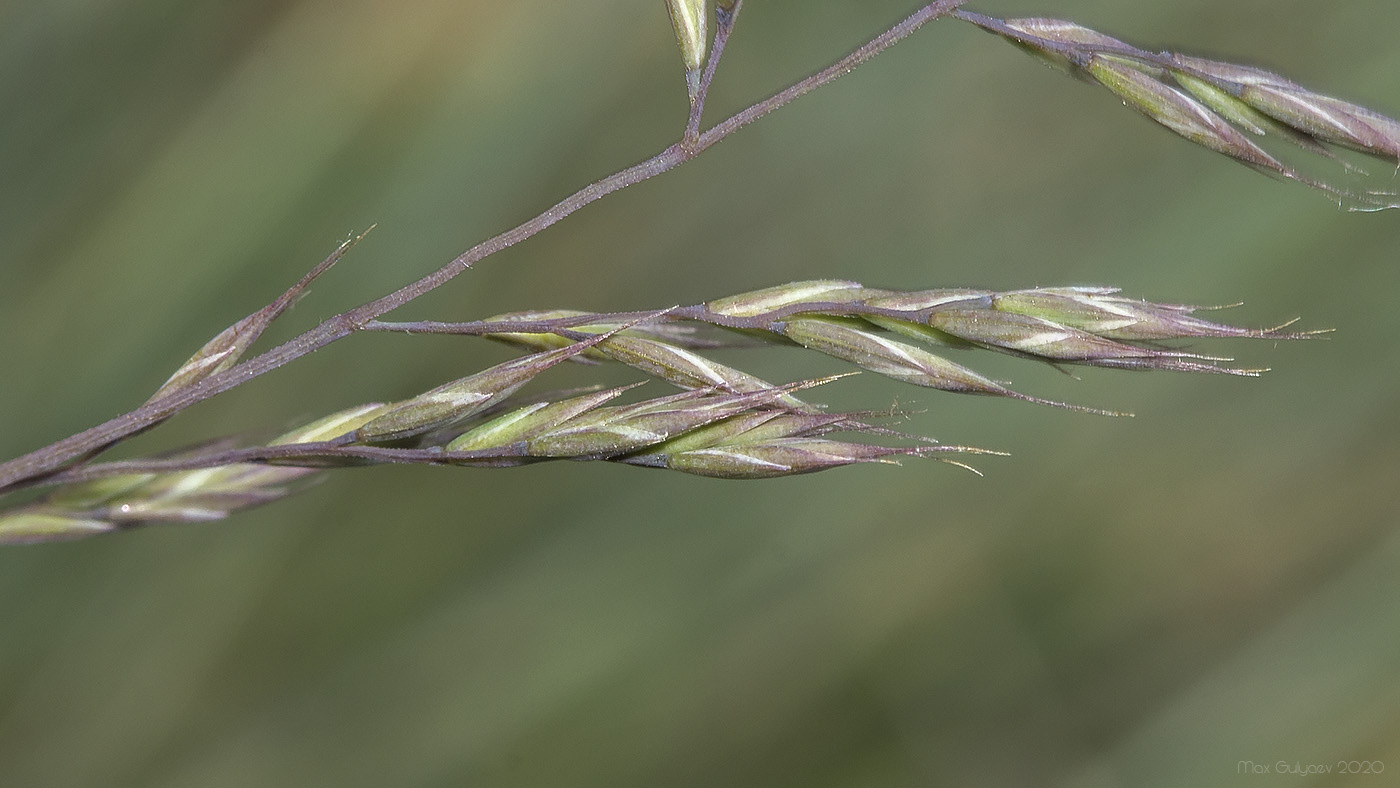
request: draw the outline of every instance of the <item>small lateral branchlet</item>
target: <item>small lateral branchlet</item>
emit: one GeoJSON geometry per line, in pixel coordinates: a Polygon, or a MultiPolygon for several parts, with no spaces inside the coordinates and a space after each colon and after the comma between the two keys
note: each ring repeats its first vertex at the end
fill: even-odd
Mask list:
{"type": "Polygon", "coordinates": [[[151,397],[147,402],[161,399],[169,394],[234,366],[272,323],[306,294],[310,285],[333,266],[375,227],[371,227],[363,232],[342,242],[334,251],[300,280],[271,303],[225,329],[211,339],[173,373],[151,397]]]}

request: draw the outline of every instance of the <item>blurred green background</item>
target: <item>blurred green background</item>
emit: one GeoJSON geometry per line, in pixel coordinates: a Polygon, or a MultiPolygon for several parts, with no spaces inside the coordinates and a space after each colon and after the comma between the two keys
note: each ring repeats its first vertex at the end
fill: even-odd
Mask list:
{"type": "MultiPolygon", "coordinates": [[[[1033,394],[1138,413],[1118,420],[855,380],[828,387],[836,405],[920,409],[909,428],[1014,454],[978,462],[986,479],[923,461],[747,484],[569,462],[507,471],[392,469],[341,471],[302,495],[221,523],[0,551],[0,786],[743,786],[1026,786],[1396,785],[1400,778],[1400,293],[1400,213],[1348,214],[1304,188],[1276,183],[1187,144],[973,28],[946,21],[672,173],[591,207],[402,312],[405,317],[468,319],[519,308],[633,309],[687,303],[798,278],[845,277],[884,287],[1112,284],[1152,300],[1245,304],[1230,321],[1337,328],[1326,341],[1210,345],[1275,371],[1258,380],[1087,370],[1077,377],[987,354],[962,359],[1033,394]],[[1337,775],[1343,760],[1382,761],[1382,775],[1337,775]],[[1320,764],[1332,775],[1278,774],[1320,764]]],[[[415,277],[586,183],[658,151],[677,135],[687,105],[664,4],[654,1],[11,0],[0,8],[0,455],[15,456],[137,405],[206,338],[272,298],[352,231],[380,226],[274,330],[274,341],[415,277]]],[[[1391,0],[998,1],[978,11],[1067,17],[1149,47],[1175,47],[1275,68],[1315,88],[1400,113],[1400,6],[1391,0]]],[[[183,415],[135,444],[148,450],[233,431],[274,429],[360,401],[402,397],[508,357],[477,340],[371,336],[347,340],[183,415]]],[[[911,10],[911,0],[750,2],[711,100],[715,119],[827,63],[911,10]]],[[[725,359],[782,380],[841,367],[748,350],[725,359]]],[[[593,380],[575,368],[551,379],[552,388],[593,380]]]]}

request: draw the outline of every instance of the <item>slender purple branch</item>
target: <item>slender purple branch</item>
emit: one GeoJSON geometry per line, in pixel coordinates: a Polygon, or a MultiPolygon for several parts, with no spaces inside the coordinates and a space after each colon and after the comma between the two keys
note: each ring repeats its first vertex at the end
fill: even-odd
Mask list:
{"type": "MultiPolygon", "coordinates": [[[[931,307],[918,310],[903,310],[855,302],[812,301],[789,305],[756,315],[738,316],[713,312],[704,304],[670,308],[654,322],[694,321],[728,329],[774,331],[779,330],[782,319],[804,313],[819,313],[826,316],[879,316],[908,321],[926,323],[930,315],[942,309],[967,306],[965,302],[931,307]]],[[[595,313],[537,320],[476,321],[456,322],[430,321],[371,321],[360,328],[365,331],[392,332],[412,334],[444,334],[477,336],[506,333],[556,333],[573,338],[592,336],[568,330],[579,326],[617,323],[638,320],[656,312],[626,312],[595,313]]]]}
{"type": "Polygon", "coordinates": [[[721,122],[701,135],[698,145],[701,150],[776,109],[846,74],[912,34],[929,21],[951,14],[967,0],[935,0],[830,66],[802,80],[761,102],[757,103],[721,122]]]}
{"type": "Polygon", "coordinates": [[[519,448],[510,446],[472,451],[447,451],[441,448],[405,448],[347,445],[327,442],[248,447],[163,458],[144,458],[97,463],[64,469],[43,479],[42,485],[68,484],[121,475],[149,473],[171,473],[226,466],[241,463],[269,463],[305,467],[355,467],[353,460],[364,460],[374,464],[432,464],[469,463],[479,465],[516,465],[541,459],[525,456],[519,448]]]}
{"type": "MultiPolygon", "coordinates": [[[[566,458],[527,455],[524,445],[511,445],[471,451],[449,451],[439,447],[417,448],[341,445],[330,442],[245,447],[170,458],[146,458],[96,463],[60,470],[39,482],[44,486],[71,484],[124,475],[175,473],[240,464],[261,464],[303,468],[344,468],[388,464],[439,465],[469,465],[475,467],[508,467],[566,459],[602,459],[588,457],[566,458]]],[[[833,414],[829,424],[812,432],[816,435],[842,431],[859,432],[921,442],[922,446],[898,448],[893,451],[912,455],[955,453],[1001,454],[994,451],[958,445],[942,444],[933,439],[867,424],[853,418],[862,414],[833,414]]]]}
{"type": "Polygon", "coordinates": [[[0,493],[13,488],[22,481],[48,475],[76,460],[148,428],[194,404],[235,387],[354,333],[376,318],[445,284],[480,260],[530,238],[583,207],[618,190],[638,184],[692,159],[732,133],[807,93],[842,76],[907,37],[928,22],[952,12],[966,0],[935,0],[834,64],[728,118],[698,136],[693,146],[678,142],[646,160],[586,186],[528,221],[475,245],[439,269],[387,295],[330,318],[306,332],[262,354],[89,429],[0,465],[0,493]]]}

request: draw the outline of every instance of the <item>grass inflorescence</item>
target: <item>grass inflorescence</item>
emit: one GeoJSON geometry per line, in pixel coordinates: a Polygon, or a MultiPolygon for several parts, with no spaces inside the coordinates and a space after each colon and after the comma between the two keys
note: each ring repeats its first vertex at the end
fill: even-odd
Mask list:
{"type": "Polygon", "coordinates": [[[0,465],[0,496],[33,486],[53,488],[45,495],[0,513],[0,543],[72,538],[150,522],[210,520],[284,495],[319,468],[400,463],[496,467],[563,459],[605,461],[734,479],[795,475],[845,465],[931,455],[958,465],[949,455],[979,452],[879,427],[870,413],[830,413],[808,391],[831,378],[778,385],[709,357],[713,348],[746,344],[805,349],[893,380],[931,389],[1013,399],[1103,415],[1115,412],[1035,397],[949,358],[955,352],[988,350],[1054,365],[1255,376],[1262,372],[1179,344],[1221,338],[1300,339],[1317,332],[1239,328],[1200,317],[1200,307],[1128,299],[1108,287],[1066,287],[997,292],[964,288],[893,292],[839,279],[798,282],[655,312],[601,313],[572,310],[517,312],[469,323],[390,323],[380,318],[443,285],[491,255],[522,242],[596,200],[680,166],[740,129],[872,59],[932,20],[950,15],[968,21],[1118,96],[1123,102],[1180,136],[1263,172],[1321,190],[1354,209],[1400,206],[1395,191],[1350,189],[1307,175],[1265,145],[1277,139],[1354,174],[1362,172],[1337,154],[1340,148],[1393,162],[1400,159],[1400,121],[1310,89],[1266,70],[1168,52],[1150,52],[1072,22],[1043,18],[1000,19],[960,9],[963,0],[933,0],[832,64],[704,129],[705,99],[742,6],[741,0],[666,0],[686,74],[691,109],[679,140],[653,156],[584,187],[517,226],[486,239],[414,282],[328,319],[274,349],[244,358],[263,332],[359,239],[348,240],[279,298],[209,340],[139,407],[0,465]],[[97,463],[97,455],[187,408],[360,331],[477,335],[524,347],[528,354],[394,403],[367,403],[333,414],[266,444],[245,446],[226,438],[163,456],[97,463]],[[520,391],[563,362],[621,364],[682,391],[623,403],[632,386],[527,396],[520,391]]]}
{"type": "Polygon", "coordinates": [[[397,402],[363,404],[324,417],[260,446],[233,448],[231,439],[154,458],[80,465],[47,477],[53,491],[0,517],[0,543],[76,538],[152,522],[202,522],[281,497],[318,469],[393,463],[502,467],[557,460],[604,461],[730,479],[754,479],[804,474],[857,463],[892,463],[903,457],[933,457],[965,467],[955,456],[989,452],[879,427],[877,413],[834,413],[809,399],[811,391],[844,375],[778,385],[711,359],[706,351],[736,343],[815,352],[893,380],[936,390],[1004,397],[1104,415],[1112,412],[1029,396],[944,357],[951,352],[990,350],[1053,364],[1256,376],[1261,370],[1230,366],[1228,359],[1165,346],[1166,341],[1228,338],[1297,339],[1313,335],[1281,328],[1245,329],[1200,318],[1197,307],[1132,300],[1102,287],[1041,288],[1003,292],[971,289],[892,291],[836,279],[790,283],[685,307],[635,313],[593,313],[575,310],[520,311],[468,323],[368,323],[365,330],[483,336],[529,350],[524,355],[397,402]],[[563,362],[619,363],[681,391],[616,405],[637,386],[523,395],[526,385],[563,362]]]}
{"type": "Polygon", "coordinates": [[[1185,139],[1265,173],[1306,185],[1334,197],[1341,205],[1357,211],[1400,207],[1400,195],[1392,189],[1352,189],[1303,173],[1282,151],[1266,149],[1266,144],[1278,140],[1299,151],[1337,163],[1347,174],[1366,174],[1337,155],[1333,148],[1348,149],[1400,166],[1400,122],[1378,112],[1305,87],[1278,74],[1263,69],[1170,52],[1151,52],[1069,21],[1047,18],[1000,19],[961,9],[953,15],[1003,37],[1053,66],[1105,87],[1127,105],[1185,139]]]}

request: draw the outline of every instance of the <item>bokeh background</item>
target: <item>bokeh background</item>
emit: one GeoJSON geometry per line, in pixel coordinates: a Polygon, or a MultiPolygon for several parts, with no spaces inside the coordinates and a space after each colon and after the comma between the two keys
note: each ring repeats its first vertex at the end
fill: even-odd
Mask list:
{"type": "MultiPolygon", "coordinates": [[[[1400,213],[1358,215],[1189,145],[967,25],[945,21],[676,171],[591,207],[407,309],[402,315],[464,320],[515,308],[631,309],[687,303],[798,278],[845,277],[887,287],[1113,284],[1152,300],[1247,304],[1228,313],[1239,324],[1336,328],[1326,341],[1211,345],[1273,371],[1260,380],[1086,370],[1076,378],[1003,357],[960,358],[1033,394],[1138,413],[1111,419],[851,379],[825,391],[837,406],[913,408],[909,429],[1013,453],[979,462],[985,479],[928,461],[748,484],[569,462],[505,471],[386,469],[343,471],[303,494],[223,523],[0,551],[0,786],[923,786],[1394,785],[1400,778],[1400,213]],[[1338,775],[1350,760],[1382,763],[1382,775],[1338,775]]],[[[655,0],[244,0],[8,0],[0,13],[0,454],[12,457],[137,405],[205,338],[272,298],[351,231],[379,227],[274,330],[274,341],[413,278],[584,184],[664,148],[684,122],[683,80],[663,5],[655,0]]],[[[1311,86],[1400,114],[1400,6],[1390,0],[999,1],[978,11],[1066,16],[1149,47],[1171,46],[1276,68],[1311,86]]],[[[134,446],[151,450],[228,432],[277,429],[341,406],[408,395],[508,357],[477,339],[355,337],[185,414],[134,446]]],[[[716,119],[823,65],[912,10],[909,0],[750,1],[711,100],[716,119]]],[[[790,354],[740,351],[725,359],[782,380],[841,368],[790,354]]],[[[567,370],[550,387],[589,383],[589,370],[567,370]]]]}

